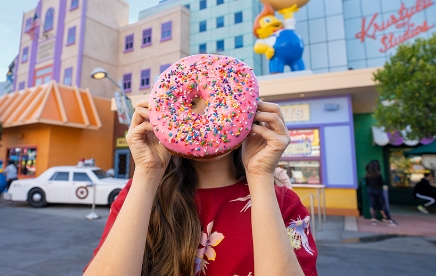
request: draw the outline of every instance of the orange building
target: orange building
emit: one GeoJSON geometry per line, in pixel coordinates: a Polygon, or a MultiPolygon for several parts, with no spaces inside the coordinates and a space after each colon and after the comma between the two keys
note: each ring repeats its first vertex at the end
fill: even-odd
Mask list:
{"type": "Polygon", "coordinates": [[[49,167],[61,165],[75,165],[81,159],[94,158],[97,166],[106,170],[113,167],[114,123],[114,115],[110,108],[110,100],[93,96],[87,89],[80,89],[75,86],[66,86],[51,82],[0,97],[0,122],[3,122],[3,132],[0,150],[0,156],[15,161],[19,169],[19,178],[38,176],[49,167]]]}

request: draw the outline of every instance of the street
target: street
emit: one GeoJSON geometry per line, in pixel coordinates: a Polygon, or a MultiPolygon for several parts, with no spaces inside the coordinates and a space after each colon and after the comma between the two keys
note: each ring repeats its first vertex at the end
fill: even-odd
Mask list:
{"type": "MultiPolygon", "coordinates": [[[[84,217],[91,212],[90,206],[74,205],[51,205],[45,208],[37,209],[31,207],[25,203],[10,203],[0,202],[0,215],[1,219],[0,230],[0,246],[1,250],[0,259],[0,276],[81,275],[82,270],[90,259],[93,251],[98,242],[109,211],[108,207],[98,207],[95,212],[103,218],[88,222],[84,217]]],[[[328,216],[322,231],[317,232],[318,238],[317,242],[319,251],[318,268],[319,275],[330,275],[334,276],[349,275],[408,275],[412,274],[422,276],[433,275],[436,270],[436,237],[418,237],[365,233],[354,231],[344,231],[343,217],[332,217],[328,216]]]]}

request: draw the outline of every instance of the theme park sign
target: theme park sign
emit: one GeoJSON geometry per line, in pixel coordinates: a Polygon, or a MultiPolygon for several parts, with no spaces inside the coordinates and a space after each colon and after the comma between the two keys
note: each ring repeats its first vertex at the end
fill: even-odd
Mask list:
{"type": "Polygon", "coordinates": [[[383,46],[378,50],[383,53],[412,38],[420,34],[425,32],[434,27],[434,25],[429,26],[427,20],[425,20],[419,25],[410,22],[411,18],[416,14],[422,12],[435,3],[431,0],[417,0],[414,6],[408,8],[402,3],[400,8],[397,13],[392,14],[392,15],[380,24],[375,22],[378,16],[378,12],[374,14],[368,24],[366,18],[362,18],[362,24],[361,31],[354,36],[364,42],[366,37],[376,39],[377,34],[393,26],[397,29],[407,29],[401,34],[394,34],[393,32],[383,35],[380,40],[383,46]]]}

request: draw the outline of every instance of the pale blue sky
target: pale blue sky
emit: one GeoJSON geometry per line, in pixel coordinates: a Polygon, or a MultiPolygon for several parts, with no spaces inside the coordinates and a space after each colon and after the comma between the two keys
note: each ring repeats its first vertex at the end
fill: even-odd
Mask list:
{"type": "MultiPolygon", "coordinates": [[[[7,1],[0,10],[0,82],[5,81],[8,68],[9,65],[18,53],[19,49],[20,35],[20,30],[22,22],[22,16],[24,12],[36,7],[38,0],[22,0],[16,1],[7,1]]],[[[130,11],[129,22],[132,23],[137,21],[139,11],[157,4],[160,0],[126,0],[130,5],[130,11]]],[[[106,1],[104,0],[92,0],[95,1],[106,1]]]]}

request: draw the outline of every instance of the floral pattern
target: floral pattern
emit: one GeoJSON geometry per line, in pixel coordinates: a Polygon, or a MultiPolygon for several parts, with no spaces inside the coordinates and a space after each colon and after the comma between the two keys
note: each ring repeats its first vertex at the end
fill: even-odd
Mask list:
{"type": "Polygon", "coordinates": [[[302,246],[310,255],[314,255],[314,250],[310,247],[309,242],[308,235],[310,235],[309,225],[310,219],[309,215],[308,217],[307,215],[304,219],[292,220],[291,221],[287,228],[287,232],[288,236],[290,239],[291,244],[294,249],[299,250],[302,246]]]}
{"type": "Polygon", "coordinates": [[[213,221],[207,225],[206,233],[202,232],[201,239],[199,247],[195,261],[195,274],[201,273],[206,274],[207,265],[210,263],[205,260],[204,256],[206,256],[208,261],[214,261],[216,258],[216,253],[214,248],[224,239],[224,235],[216,231],[212,232],[213,225],[213,221]]]}
{"type": "Polygon", "coordinates": [[[230,201],[230,202],[241,201],[245,201],[249,200],[248,201],[244,207],[242,208],[240,212],[244,212],[248,210],[251,206],[252,205],[251,196],[249,193],[247,196],[235,199],[230,201]]]}

